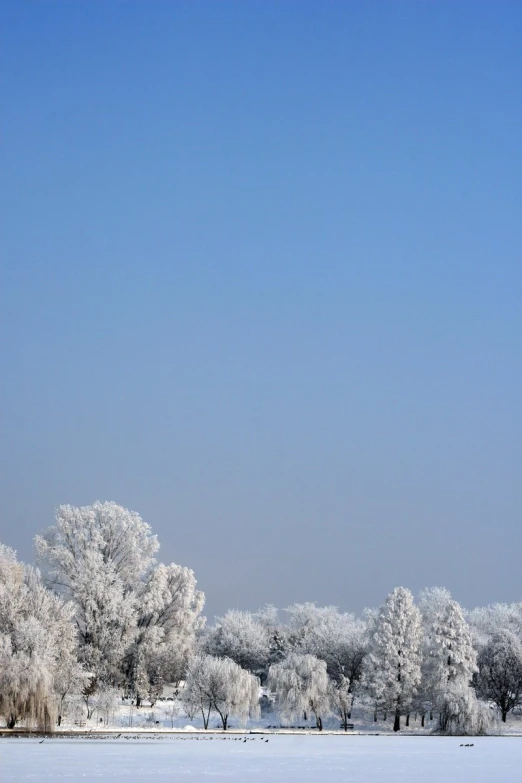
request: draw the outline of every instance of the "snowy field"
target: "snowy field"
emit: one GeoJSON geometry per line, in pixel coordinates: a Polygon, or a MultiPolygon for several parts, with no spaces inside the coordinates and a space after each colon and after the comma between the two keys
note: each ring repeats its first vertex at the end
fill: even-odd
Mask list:
{"type": "Polygon", "coordinates": [[[270,736],[268,743],[260,736],[210,735],[197,737],[166,736],[162,738],[118,739],[48,739],[41,743],[36,739],[0,739],[0,780],[4,783],[74,781],[124,783],[154,781],[219,781],[223,783],[335,783],[406,783],[439,783],[443,780],[459,783],[512,782],[522,781],[522,739],[497,737],[468,739],[453,738],[328,736],[270,736]],[[474,742],[474,747],[460,747],[461,742],[474,742]]]}

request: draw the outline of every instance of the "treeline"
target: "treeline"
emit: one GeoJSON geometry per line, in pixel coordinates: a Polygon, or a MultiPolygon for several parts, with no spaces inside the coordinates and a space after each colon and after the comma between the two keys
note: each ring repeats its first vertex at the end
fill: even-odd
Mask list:
{"type": "Polygon", "coordinates": [[[9,729],[23,723],[49,730],[81,712],[90,718],[95,707],[108,713],[126,695],[139,707],[144,699],[154,704],[167,684],[174,685],[189,717],[202,716],[204,728],[215,714],[225,730],[231,717],[242,720],[259,715],[261,686],[265,686],[263,699],[287,721],[312,715],[319,730],[332,713],[347,730],[356,703],[371,709],[374,719],[389,719],[397,732],[413,713],[443,733],[477,734],[488,731],[494,712],[505,722],[509,713],[522,703],[522,603],[476,609],[466,614],[445,588],[423,590],[416,603],[410,591],[398,586],[378,609],[367,610],[362,617],[309,603],[292,605],[281,613],[271,606],[256,612],[229,611],[208,628],[202,614],[204,599],[190,568],[155,563],[158,541],[142,517],[115,504],[99,502],[87,507],[60,506],[54,524],[35,540],[39,570],[19,562],[12,550],[0,544],[0,715],[9,729]]]}

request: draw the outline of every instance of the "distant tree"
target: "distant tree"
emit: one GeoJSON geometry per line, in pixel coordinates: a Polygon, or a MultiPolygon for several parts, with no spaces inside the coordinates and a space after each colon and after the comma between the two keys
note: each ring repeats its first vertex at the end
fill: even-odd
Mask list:
{"type": "Polygon", "coordinates": [[[478,607],[467,613],[467,619],[473,639],[475,648],[479,649],[485,645],[493,635],[502,630],[506,630],[511,632],[522,642],[522,602],[507,604],[497,603],[483,607],[478,607]]]}
{"type": "Polygon", "coordinates": [[[271,666],[269,670],[268,685],[274,695],[277,706],[282,715],[287,719],[294,719],[309,711],[315,716],[317,728],[322,731],[323,725],[323,719],[330,711],[330,705],[329,684],[325,661],[320,660],[313,655],[292,653],[279,663],[271,666]]]}
{"type": "Polygon", "coordinates": [[[234,661],[243,668],[253,673],[263,669],[267,666],[270,653],[270,637],[268,628],[255,614],[246,611],[228,610],[224,616],[216,618],[215,624],[208,632],[203,643],[207,653],[216,657],[227,657],[234,661]]]}
{"type": "Polygon", "coordinates": [[[386,712],[391,712],[394,717],[394,731],[399,731],[401,716],[409,713],[421,681],[421,648],[422,634],[420,613],[415,605],[410,591],[402,587],[394,589],[378,612],[372,630],[369,652],[365,660],[364,673],[364,684],[374,704],[386,712]]]}
{"type": "Polygon", "coordinates": [[[326,662],[328,674],[335,688],[340,690],[335,699],[339,711],[342,704],[341,722],[346,725],[362,673],[363,663],[367,650],[366,624],[352,614],[342,613],[334,606],[318,607],[313,603],[291,605],[286,611],[289,615],[288,640],[293,651],[303,654],[311,654],[326,662]]]}
{"type": "Polygon", "coordinates": [[[174,720],[180,712],[180,704],[175,700],[168,704],[165,708],[165,712],[166,716],[170,719],[171,727],[172,729],[174,726],[174,720]]]}
{"type": "Polygon", "coordinates": [[[107,726],[109,723],[110,715],[114,713],[120,702],[119,692],[115,689],[110,687],[102,687],[95,697],[95,708],[99,717],[101,712],[101,718],[107,726]]]}
{"type": "Polygon", "coordinates": [[[330,680],[329,686],[330,702],[332,711],[339,717],[341,727],[344,731],[348,730],[354,698],[353,694],[350,689],[350,682],[348,678],[343,678],[337,681],[330,680]]]}
{"type": "Polygon", "coordinates": [[[492,636],[480,652],[478,660],[477,690],[482,697],[491,701],[496,705],[501,714],[502,721],[506,722],[508,713],[522,703],[522,643],[514,633],[508,630],[501,630],[492,636]]]}
{"type": "Polygon", "coordinates": [[[231,715],[244,721],[249,717],[256,717],[259,712],[259,680],[228,658],[219,658],[199,653],[192,660],[189,665],[185,687],[182,693],[182,699],[188,708],[189,715],[197,711],[201,712],[205,729],[208,728],[211,713],[215,711],[219,715],[223,730],[227,730],[231,715]]]}

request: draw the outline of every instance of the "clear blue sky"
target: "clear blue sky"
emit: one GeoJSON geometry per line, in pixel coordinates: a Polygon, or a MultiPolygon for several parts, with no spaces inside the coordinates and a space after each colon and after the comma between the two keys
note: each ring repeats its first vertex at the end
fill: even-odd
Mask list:
{"type": "Polygon", "coordinates": [[[2,190],[0,539],[31,560],[33,534],[52,522],[56,505],[110,499],[139,511],[160,536],[162,558],[192,566],[208,598],[208,613],[309,599],[356,610],[379,603],[392,587],[444,584],[466,605],[522,598],[522,4],[518,2],[93,2],[1,2],[2,190]]]}

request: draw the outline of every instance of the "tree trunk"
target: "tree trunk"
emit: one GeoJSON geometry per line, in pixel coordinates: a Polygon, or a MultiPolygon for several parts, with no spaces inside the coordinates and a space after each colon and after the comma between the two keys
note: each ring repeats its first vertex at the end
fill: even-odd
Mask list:
{"type": "Polygon", "coordinates": [[[139,693],[136,693],[136,707],[139,709],[141,706],[142,701],[139,693]]]}
{"type": "Polygon", "coordinates": [[[373,719],[375,723],[376,721],[377,723],[377,711],[375,708],[374,713],[373,719]]]}
{"type": "Polygon", "coordinates": [[[316,726],[320,732],[321,730],[322,732],[323,728],[322,720],[320,716],[316,716],[316,726]]]}
{"type": "Polygon", "coordinates": [[[393,731],[396,732],[400,731],[400,711],[398,708],[395,712],[394,720],[393,731]]]}
{"type": "Polygon", "coordinates": [[[7,719],[7,722],[6,727],[9,729],[14,729],[16,725],[16,717],[14,714],[10,714],[7,719]]]}
{"type": "Polygon", "coordinates": [[[425,725],[425,715],[426,714],[422,713],[421,720],[421,726],[424,727],[425,725]]]}
{"type": "Polygon", "coordinates": [[[410,717],[410,713],[407,713],[406,718],[406,727],[409,727],[410,717]]]}

